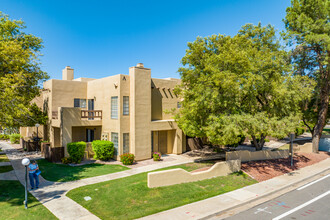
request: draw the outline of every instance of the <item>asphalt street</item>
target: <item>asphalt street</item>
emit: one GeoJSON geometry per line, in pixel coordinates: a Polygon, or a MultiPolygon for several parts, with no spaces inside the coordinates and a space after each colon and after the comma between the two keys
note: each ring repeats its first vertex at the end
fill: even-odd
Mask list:
{"type": "MultiPolygon", "coordinates": [[[[284,220],[300,219],[313,220],[330,220],[330,173],[301,187],[269,201],[247,210],[225,219],[232,220],[254,220],[258,219],[262,220],[266,220],[270,219],[277,220],[283,219],[284,220]]],[[[212,219],[218,218],[216,216],[212,219]]]]}

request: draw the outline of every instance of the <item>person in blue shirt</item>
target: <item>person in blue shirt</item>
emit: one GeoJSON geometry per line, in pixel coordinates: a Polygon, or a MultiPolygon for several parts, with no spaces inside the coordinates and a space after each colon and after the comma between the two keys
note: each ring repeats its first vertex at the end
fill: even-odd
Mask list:
{"type": "Polygon", "coordinates": [[[34,187],[35,185],[38,190],[39,182],[39,178],[37,174],[36,175],[36,171],[39,169],[38,165],[35,160],[32,160],[30,164],[28,166],[29,176],[31,188],[31,190],[35,188],[34,187]]]}

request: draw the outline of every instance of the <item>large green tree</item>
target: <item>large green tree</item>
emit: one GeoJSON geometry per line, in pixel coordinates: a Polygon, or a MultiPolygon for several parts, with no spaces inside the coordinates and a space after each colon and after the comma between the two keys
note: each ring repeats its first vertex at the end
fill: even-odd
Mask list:
{"type": "Polygon", "coordinates": [[[330,52],[330,0],[291,0],[291,6],[286,9],[287,14],[284,20],[286,29],[286,38],[288,39],[289,46],[293,46],[292,56],[296,74],[308,76],[317,82],[312,98],[303,102],[304,121],[312,133],[313,141],[313,151],[318,152],[319,141],[324,127],[328,118],[330,71],[329,72],[330,52]]]}
{"type": "Polygon", "coordinates": [[[0,12],[0,126],[7,127],[32,126],[36,123],[45,123],[45,116],[37,106],[31,101],[38,95],[40,90],[39,83],[48,78],[47,74],[40,69],[40,61],[39,63],[40,50],[43,48],[41,39],[30,34],[23,32],[25,26],[23,21],[19,20],[12,20],[6,15],[0,12]]]}
{"type": "Polygon", "coordinates": [[[207,137],[212,144],[224,145],[237,143],[242,135],[252,137],[256,150],[261,150],[265,142],[265,137],[269,135],[283,137],[295,129],[299,122],[299,103],[310,94],[312,84],[307,77],[290,75],[291,66],[288,61],[288,54],[281,46],[277,38],[274,28],[270,25],[266,26],[247,24],[235,36],[215,35],[203,38],[198,37],[196,41],[189,43],[186,53],[182,60],[183,67],[179,69],[181,75],[182,83],[175,91],[182,97],[182,107],[176,117],[179,126],[188,136],[207,137]]]}

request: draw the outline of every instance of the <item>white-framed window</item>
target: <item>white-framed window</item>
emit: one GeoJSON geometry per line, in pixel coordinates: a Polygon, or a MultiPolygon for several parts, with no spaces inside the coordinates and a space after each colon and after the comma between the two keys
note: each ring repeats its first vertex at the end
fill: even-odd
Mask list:
{"type": "Polygon", "coordinates": [[[75,98],[74,101],[74,107],[86,108],[86,99],[79,99],[75,98]]]}
{"type": "Polygon", "coordinates": [[[113,142],[114,146],[114,155],[118,155],[118,133],[114,132],[111,132],[111,141],[113,142]]]}
{"type": "Polygon", "coordinates": [[[111,118],[114,119],[118,119],[118,96],[112,96],[111,99],[111,118]]]}
{"type": "Polygon", "coordinates": [[[129,153],[129,133],[123,133],[123,153],[129,153]]]}
{"type": "Polygon", "coordinates": [[[123,96],[123,115],[129,115],[129,96],[123,96]]]}

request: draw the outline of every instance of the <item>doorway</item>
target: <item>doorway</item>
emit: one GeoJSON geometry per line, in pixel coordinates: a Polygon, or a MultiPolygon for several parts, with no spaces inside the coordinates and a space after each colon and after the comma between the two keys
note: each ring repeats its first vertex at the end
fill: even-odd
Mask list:
{"type": "Polygon", "coordinates": [[[94,139],[94,129],[86,129],[86,142],[92,142],[94,139]]]}
{"type": "MultiPolygon", "coordinates": [[[[88,110],[94,110],[94,99],[88,99],[88,110]]],[[[88,120],[94,120],[94,112],[88,112],[88,117],[89,115],[88,120]]]]}

